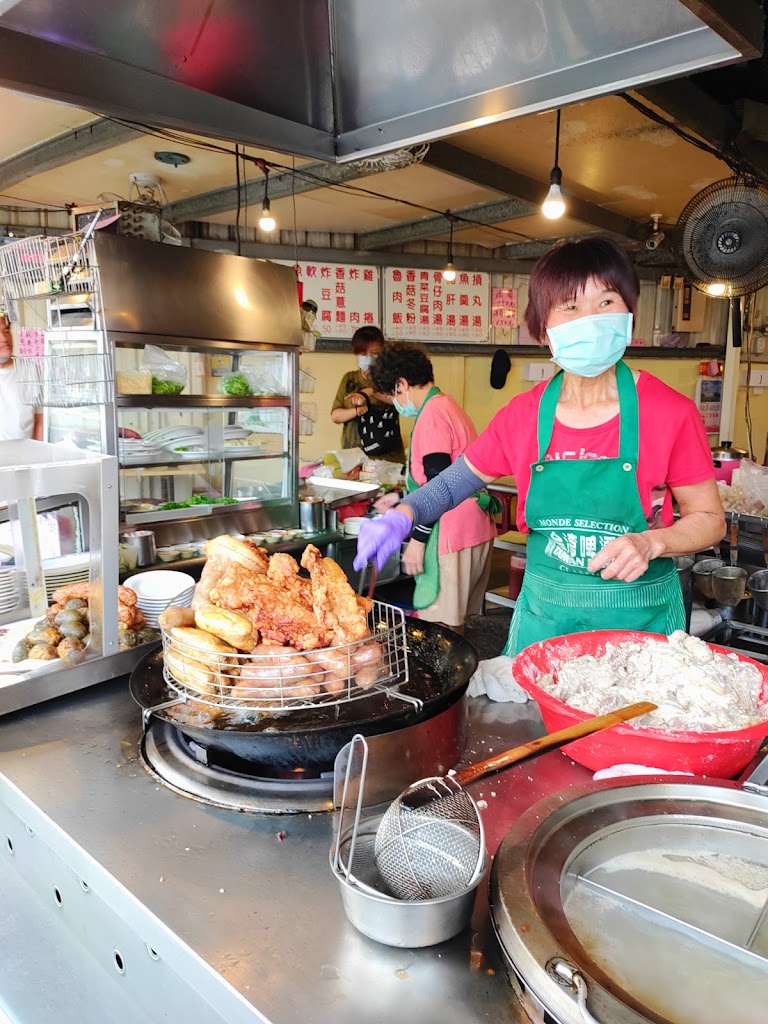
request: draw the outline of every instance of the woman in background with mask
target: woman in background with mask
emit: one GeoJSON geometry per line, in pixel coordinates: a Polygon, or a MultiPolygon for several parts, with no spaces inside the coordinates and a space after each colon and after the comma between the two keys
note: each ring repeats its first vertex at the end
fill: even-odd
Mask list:
{"type": "MultiPolygon", "coordinates": [[[[334,423],[343,425],[341,447],[345,449],[360,447],[360,438],[357,420],[364,415],[370,405],[392,404],[391,396],[376,393],[371,381],[370,368],[385,345],[385,339],[380,329],[374,325],[357,329],[352,338],[352,349],[358,363],[358,369],[346,373],[342,378],[332,406],[331,418],[334,423]]],[[[395,447],[387,453],[376,456],[387,461],[404,464],[406,456],[400,439],[395,447]]]]}
{"type": "Polygon", "coordinates": [[[549,345],[558,371],[552,379],[513,399],[454,465],[380,519],[364,525],[358,540],[358,562],[386,557],[417,524],[432,522],[478,488],[503,475],[513,475],[518,487],[517,528],[529,534],[527,567],[504,653],[513,655],[529,644],[558,635],[595,629],[631,629],[669,634],[685,625],[682,596],[672,556],[694,553],[721,540],[726,526],[706,435],[696,405],[645,371],[633,372],[621,359],[630,342],[640,283],[628,256],[610,238],[594,237],[555,246],[536,266],[531,276],[525,321],[532,336],[549,345]],[[653,506],[661,488],[664,493],[661,516],[653,506]],[[672,497],[681,515],[673,520],[672,497]]]}
{"type": "MultiPolygon", "coordinates": [[[[497,531],[490,510],[492,499],[484,489],[443,514],[434,525],[415,526],[403,557],[405,571],[416,578],[413,603],[421,618],[446,625],[461,632],[467,615],[481,613],[489,574],[492,541],[497,531]]],[[[406,468],[407,492],[414,492],[452,464],[478,436],[472,421],[452,397],[442,393],[434,383],[433,367],[425,351],[414,343],[390,343],[377,357],[370,371],[373,385],[378,393],[390,395],[400,416],[414,418],[406,468]]],[[[386,495],[375,504],[377,511],[384,511],[399,499],[399,495],[386,495]]]]}

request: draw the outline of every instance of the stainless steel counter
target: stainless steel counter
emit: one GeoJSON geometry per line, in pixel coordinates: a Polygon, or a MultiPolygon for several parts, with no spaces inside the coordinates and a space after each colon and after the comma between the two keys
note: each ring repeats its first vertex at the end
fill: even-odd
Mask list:
{"type": "MultiPolygon", "coordinates": [[[[278,1024],[393,1022],[400,1024],[461,1024],[518,1020],[488,920],[484,887],[477,902],[472,928],[447,944],[424,950],[398,950],[378,945],[356,932],[345,918],[337,883],[327,867],[333,816],[249,816],[213,810],[166,790],[144,771],[136,756],[141,719],[122,679],[0,720],[0,898],[4,910],[0,941],[0,1004],[17,1024],[148,1024],[168,1019],[191,1024],[264,1020],[278,1024]]],[[[536,799],[588,779],[590,774],[557,751],[471,787],[488,804],[484,814],[490,849],[494,852],[513,820],[536,799]]],[[[465,761],[478,760],[543,732],[536,705],[494,704],[482,698],[470,701],[471,734],[465,761]]]]}

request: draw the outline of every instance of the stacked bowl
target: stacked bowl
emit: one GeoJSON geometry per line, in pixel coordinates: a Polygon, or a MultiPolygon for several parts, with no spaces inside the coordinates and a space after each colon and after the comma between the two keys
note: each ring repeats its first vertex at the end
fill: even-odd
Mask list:
{"type": "Polygon", "coordinates": [[[15,567],[0,567],[0,614],[16,609],[19,605],[26,592],[26,583],[23,574],[18,572],[15,567]]]}
{"type": "Polygon", "coordinates": [[[157,628],[159,615],[170,605],[187,607],[191,605],[195,587],[195,580],[186,573],[167,570],[152,570],[132,576],[126,580],[124,585],[133,590],[137,596],[137,607],[143,611],[149,626],[157,628]]]}
{"type": "Polygon", "coordinates": [[[79,552],[42,559],[42,568],[45,580],[46,593],[48,601],[52,602],[53,592],[62,587],[89,580],[90,571],[90,556],[88,552],[79,552]]]}

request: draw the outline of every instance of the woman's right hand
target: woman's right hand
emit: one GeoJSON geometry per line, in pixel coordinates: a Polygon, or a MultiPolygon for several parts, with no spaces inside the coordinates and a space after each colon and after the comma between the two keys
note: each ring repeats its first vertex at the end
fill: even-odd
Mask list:
{"type": "Polygon", "coordinates": [[[373,507],[376,512],[383,513],[387,512],[400,502],[401,498],[398,491],[393,491],[379,497],[374,503],[373,507]]]}
{"type": "Polygon", "coordinates": [[[358,408],[366,405],[366,399],[364,395],[358,392],[352,392],[347,396],[346,401],[351,408],[358,408]]]}
{"type": "Polygon", "coordinates": [[[361,571],[368,562],[374,562],[379,573],[393,553],[399,550],[403,542],[409,535],[413,526],[413,521],[410,515],[398,510],[390,510],[381,519],[364,520],[361,525],[357,545],[357,553],[353,563],[354,570],[361,571]]]}

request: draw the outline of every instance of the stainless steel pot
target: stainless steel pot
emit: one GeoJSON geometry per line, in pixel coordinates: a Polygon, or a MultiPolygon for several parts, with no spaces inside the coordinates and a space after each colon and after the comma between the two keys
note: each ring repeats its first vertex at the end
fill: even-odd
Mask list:
{"type": "Polygon", "coordinates": [[[379,819],[372,818],[360,823],[357,834],[354,861],[355,876],[365,885],[354,884],[347,876],[344,867],[348,862],[351,831],[341,836],[340,862],[336,864],[335,847],[331,851],[330,858],[331,868],[340,884],[342,899],[346,915],[355,928],[366,936],[386,945],[407,948],[417,948],[435,945],[453,937],[470,923],[477,892],[487,870],[487,854],[476,878],[469,887],[453,895],[430,900],[404,901],[374,891],[375,887],[382,886],[373,855],[374,842],[379,819]]]}
{"type": "Polygon", "coordinates": [[[300,528],[310,534],[323,532],[326,528],[326,513],[325,502],[321,497],[313,496],[300,497],[299,503],[300,513],[300,528]]]}

